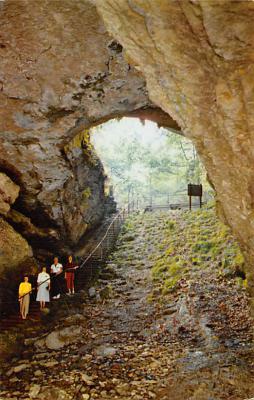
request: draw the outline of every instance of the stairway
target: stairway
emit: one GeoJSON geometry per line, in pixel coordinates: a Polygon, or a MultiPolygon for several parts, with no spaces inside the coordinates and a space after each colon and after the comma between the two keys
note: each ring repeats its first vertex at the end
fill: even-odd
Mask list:
{"type": "Polygon", "coordinates": [[[41,314],[39,306],[39,303],[32,301],[31,300],[29,309],[29,313],[26,320],[23,320],[21,316],[18,312],[2,319],[1,318],[0,325],[0,332],[2,333],[14,327],[17,327],[21,325],[33,322],[37,322],[41,320],[41,314]]]}
{"type": "MultiPolygon", "coordinates": [[[[80,268],[75,271],[75,291],[83,290],[88,287],[92,279],[96,274],[105,264],[109,255],[114,248],[117,237],[120,231],[121,226],[124,221],[124,212],[117,213],[117,215],[110,219],[110,223],[106,228],[104,224],[99,236],[100,240],[98,244],[98,235],[97,238],[97,242],[95,242],[94,238],[90,238],[87,244],[90,249],[87,255],[86,254],[82,254],[78,261],[80,268]]],[[[28,324],[35,321],[36,322],[41,320],[41,313],[39,308],[39,304],[35,301],[34,293],[32,293],[30,301],[30,308],[27,320],[22,319],[19,313],[18,303],[14,302],[13,313],[0,319],[0,332],[6,331],[14,327],[18,327],[22,324],[28,324]]]]}

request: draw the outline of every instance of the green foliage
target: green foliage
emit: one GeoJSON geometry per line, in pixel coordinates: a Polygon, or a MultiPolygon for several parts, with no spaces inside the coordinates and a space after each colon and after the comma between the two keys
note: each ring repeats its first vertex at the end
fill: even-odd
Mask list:
{"type": "Polygon", "coordinates": [[[219,221],[213,208],[209,207],[194,211],[181,211],[148,213],[130,216],[126,221],[119,239],[117,249],[114,253],[113,263],[141,270],[145,262],[151,266],[151,276],[154,286],[149,302],[157,296],[161,296],[160,301],[167,301],[167,296],[182,287],[181,282],[190,281],[196,276],[196,282],[204,276],[209,279],[235,279],[238,287],[246,287],[247,283],[243,272],[244,268],[244,259],[238,246],[231,234],[229,229],[219,221]]]}
{"type": "Polygon", "coordinates": [[[91,194],[91,190],[90,188],[86,188],[82,193],[82,197],[84,201],[86,201],[90,198],[91,194]]]}
{"type": "MultiPolygon", "coordinates": [[[[152,276],[155,281],[164,281],[162,293],[165,294],[176,289],[177,285],[179,281],[184,275],[187,271],[184,260],[181,257],[177,256],[174,257],[162,256],[154,265],[152,269],[152,276]]],[[[168,249],[167,254],[168,256],[168,249]]]]}
{"type": "Polygon", "coordinates": [[[93,166],[98,164],[98,158],[95,151],[94,147],[91,142],[90,137],[90,132],[87,128],[86,130],[82,131],[75,136],[65,147],[64,149],[66,153],[66,154],[76,148],[82,149],[82,150],[87,162],[91,165],[93,165],[93,166]]]}
{"type": "Polygon", "coordinates": [[[160,255],[154,255],[153,260],[152,277],[156,283],[163,283],[162,290],[162,294],[169,293],[177,288],[180,279],[188,277],[188,272],[192,269],[198,269],[206,270],[210,268],[217,271],[218,276],[223,277],[236,278],[240,282],[242,286],[246,285],[246,281],[239,277],[244,269],[244,259],[238,246],[231,235],[229,229],[217,219],[214,209],[210,207],[201,210],[189,212],[179,212],[174,214],[175,220],[171,217],[168,222],[164,221],[162,234],[165,238],[156,245],[160,255]]]}
{"type": "Polygon", "coordinates": [[[165,226],[170,230],[173,230],[175,227],[175,221],[170,220],[166,220],[165,222],[165,226]]]}
{"type": "MultiPolygon", "coordinates": [[[[145,128],[141,124],[133,123],[131,126],[137,127],[126,133],[126,126],[128,119],[123,119],[119,121],[113,120],[99,127],[94,128],[92,138],[95,148],[104,164],[107,175],[109,176],[114,187],[116,200],[120,203],[125,203],[134,198],[139,198],[139,203],[148,204],[152,195],[155,199],[159,194],[164,196],[159,198],[159,202],[166,202],[171,199],[166,196],[174,196],[174,202],[183,198],[186,194],[187,183],[204,183],[206,192],[212,192],[206,180],[205,170],[201,164],[194,147],[190,140],[169,130],[161,129],[153,126],[154,140],[150,138],[146,139],[142,132],[145,128]]],[[[151,131],[151,125],[146,128],[151,131]]]]}
{"type": "Polygon", "coordinates": [[[162,293],[164,295],[169,293],[175,290],[180,279],[180,275],[176,275],[169,278],[165,279],[163,288],[162,293]]]}

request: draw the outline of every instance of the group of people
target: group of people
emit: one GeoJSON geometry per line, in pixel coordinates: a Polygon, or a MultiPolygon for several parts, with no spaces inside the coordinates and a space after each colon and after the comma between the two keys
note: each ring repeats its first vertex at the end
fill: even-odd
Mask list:
{"type": "MultiPolygon", "coordinates": [[[[50,269],[50,275],[47,271],[47,267],[43,266],[41,271],[38,275],[37,280],[37,292],[36,301],[40,302],[40,309],[45,308],[46,303],[50,301],[50,298],[55,299],[59,299],[62,292],[65,292],[63,281],[63,271],[67,289],[67,294],[70,295],[75,293],[74,283],[75,277],[75,271],[78,267],[73,261],[73,257],[69,256],[65,267],[60,263],[58,257],[55,257],[50,269]]],[[[32,290],[32,286],[29,280],[28,274],[24,276],[24,281],[20,283],[19,288],[19,293],[20,311],[22,319],[26,319],[29,311],[30,297],[32,290]]]]}

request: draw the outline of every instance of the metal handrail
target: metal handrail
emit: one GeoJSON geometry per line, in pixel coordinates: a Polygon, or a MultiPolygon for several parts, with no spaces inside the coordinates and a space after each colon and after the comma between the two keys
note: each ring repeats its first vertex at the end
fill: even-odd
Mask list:
{"type": "MultiPolygon", "coordinates": [[[[100,246],[106,237],[111,227],[114,223],[117,218],[122,214],[124,215],[127,209],[127,213],[128,215],[129,205],[128,203],[127,207],[118,212],[114,219],[112,220],[107,229],[106,232],[101,240],[89,254],[86,258],[82,263],[77,269],[80,269],[84,267],[84,266],[87,262],[92,256],[100,246]]],[[[66,270],[64,270],[52,277],[50,277],[45,280],[41,282],[35,287],[33,287],[30,291],[25,294],[21,296],[19,296],[19,300],[23,298],[27,295],[30,294],[40,286],[46,282],[47,282],[56,278],[56,276],[60,276],[62,274],[66,272],[66,270]]]]}
{"type": "Polygon", "coordinates": [[[122,214],[124,214],[125,210],[121,210],[111,222],[106,231],[102,239],[101,240],[89,254],[82,263],[79,267],[80,269],[83,268],[83,267],[96,251],[100,246],[102,243],[107,237],[109,231],[111,227],[114,223],[117,218],[122,214]]]}

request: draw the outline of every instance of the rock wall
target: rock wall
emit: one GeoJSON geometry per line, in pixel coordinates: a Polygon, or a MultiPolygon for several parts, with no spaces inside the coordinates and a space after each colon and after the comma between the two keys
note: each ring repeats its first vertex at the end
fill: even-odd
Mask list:
{"type": "Polygon", "coordinates": [[[0,314],[5,311],[16,306],[16,295],[13,299],[13,291],[16,291],[16,281],[22,279],[21,274],[24,272],[28,273],[32,271],[35,264],[32,255],[32,250],[27,241],[9,225],[5,219],[10,211],[12,205],[18,196],[20,188],[6,175],[4,173],[0,173],[0,274],[1,278],[0,283],[0,314]]]}
{"type": "Polygon", "coordinates": [[[175,119],[186,136],[192,139],[206,167],[210,179],[216,190],[221,213],[236,235],[249,262],[248,274],[250,289],[254,293],[253,279],[254,247],[254,192],[253,188],[254,176],[252,165],[254,161],[253,147],[254,139],[253,129],[254,125],[253,103],[254,99],[254,32],[253,27],[254,3],[249,1],[211,0],[146,1],[140,0],[98,0],[96,3],[109,31],[124,47],[128,60],[144,74],[150,99],[175,119]]]}
{"type": "MultiPolygon", "coordinates": [[[[193,140],[217,192],[220,212],[237,236],[251,266],[254,260],[254,198],[252,165],[253,161],[253,88],[254,82],[253,51],[254,35],[253,26],[254,3],[249,1],[209,0],[160,1],[127,0],[44,0],[31,7],[30,0],[6,0],[0,2],[0,59],[0,170],[20,188],[19,195],[11,209],[4,218],[27,239],[37,253],[69,251],[85,232],[101,219],[104,212],[103,171],[98,161],[92,166],[79,138],[86,129],[116,116],[130,115],[152,119],[163,125],[180,129],[193,140]],[[73,139],[79,141],[79,146],[68,146],[73,139]],[[106,24],[106,29],[96,10],[96,5],[106,24]]],[[[9,200],[2,202],[2,192],[0,198],[1,207],[9,207],[9,200]]],[[[252,272],[251,267],[248,274],[251,288],[252,272]]]]}
{"type": "MultiPolygon", "coordinates": [[[[94,1],[84,0],[45,0],[38,2],[32,8],[30,0],[6,0],[0,3],[1,30],[0,35],[0,169],[20,187],[19,197],[5,219],[32,245],[36,255],[41,255],[71,251],[79,239],[102,219],[105,211],[104,180],[103,169],[99,161],[91,163],[91,157],[81,145],[80,137],[86,128],[117,116],[134,114],[143,116],[148,109],[152,111],[151,118],[166,125],[177,127],[176,123],[163,111],[153,106],[148,97],[144,78],[124,60],[121,45],[108,35],[95,7],[94,1]],[[74,137],[74,145],[68,145],[74,137]]],[[[9,207],[8,201],[1,202],[2,196],[0,191],[0,207],[9,207]]]]}
{"type": "Polygon", "coordinates": [[[7,176],[3,173],[0,173],[0,241],[1,245],[0,252],[0,272],[1,276],[5,271],[7,271],[11,268],[16,267],[27,260],[28,258],[32,256],[32,251],[26,240],[13,229],[3,218],[7,216],[11,206],[14,202],[18,196],[19,191],[19,187],[7,176]]]}

